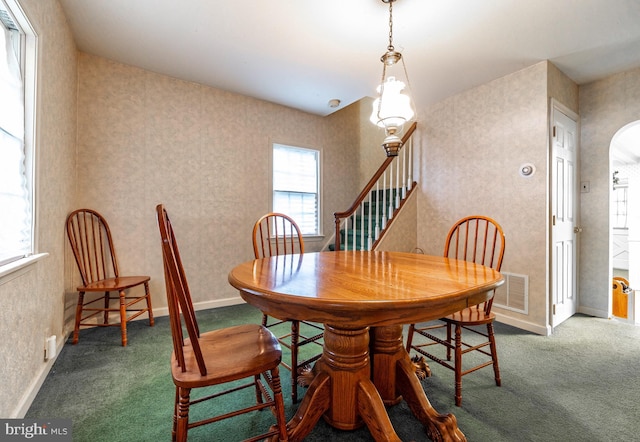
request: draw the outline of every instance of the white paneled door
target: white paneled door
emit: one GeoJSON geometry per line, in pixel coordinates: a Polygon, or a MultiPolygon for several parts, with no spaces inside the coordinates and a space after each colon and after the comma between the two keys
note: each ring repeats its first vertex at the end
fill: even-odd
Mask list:
{"type": "Polygon", "coordinates": [[[552,276],[550,320],[553,328],[576,313],[577,303],[577,266],[579,230],[578,223],[578,170],[577,117],[565,109],[560,110],[558,105],[554,103],[551,116],[551,136],[552,152],[551,179],[552,185],[551,194],[552,198],[551,217],[551,262],[552,276]]]}

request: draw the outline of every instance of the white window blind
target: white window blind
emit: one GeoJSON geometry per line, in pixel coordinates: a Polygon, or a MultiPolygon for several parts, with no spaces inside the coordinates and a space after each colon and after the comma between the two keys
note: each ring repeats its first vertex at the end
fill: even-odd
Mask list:
{"type": "Polygon", "coordinates": [[[320,171],[320,152],[316,150],[278,144],[273,144],[273,211],[283,213],[293,218],[299,226],[303,235],[321,235],[319,222],[320,206],[319,181],[320,171]]]}
{"type": "Polygon", "coordinates": [[[0,169],[0,266],[28,255],[32,252],[32,221],[29,185],[26,168],[24,135],[25,131],[25,110],[23,73],[20,65],[21,33],[7,11],[0,9],[0,98],[0,169]]]}

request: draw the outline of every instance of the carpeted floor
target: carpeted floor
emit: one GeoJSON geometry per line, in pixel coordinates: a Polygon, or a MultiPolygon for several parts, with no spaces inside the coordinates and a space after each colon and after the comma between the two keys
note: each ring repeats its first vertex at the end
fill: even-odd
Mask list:
{"type": "MultiPolygon", "coordinates": [[[[551,337],[538,336],[503,324],[496,324],[497,339],[503,387],[495,387],[491,367],[463,377],[463,407],[455,407],[453,397],[453,372],[432,362],[433,376],[422,382],[432,405],[441,413],[454,413],[461,429],[470,442],[533,441],[583,442],[588,441],[640,441],[640,375],[640,328],[618,322],[577,315],[558,327],[551,337]]],[[[117,328],[99,328],[82,330],[78,345],[66,344],[27,414],[26,418],[71,418],[73,425],[73,441],[95,442],[170,441],[172,407],[175,393],[168,366],[172,343],[167,317],[157,318],[156,327],[149,327],[145,320],[129,324],[129,345],[123,349],[117,328]]],[[[271,424],[271,413],[256,413],[189,431],[191,441],[237,441],[249,436],[255,427],[271,424]]],[[[206,330],[246,322],[260,322],[261,313],[251,306],[242,305],[198,312],[201,330],[206,330]]],[[[389,408],[389,415],[402,441],[428,441],[422,425],[413,417],[405,403],[389,408]]],[[[305,441],[372,441],[366,428],[348,432],[333,429],[321,420],[305,441]]],[[[288,417],[292,416],[296,408],[290,401],[289,371],[281,369],[288,417]]]]}

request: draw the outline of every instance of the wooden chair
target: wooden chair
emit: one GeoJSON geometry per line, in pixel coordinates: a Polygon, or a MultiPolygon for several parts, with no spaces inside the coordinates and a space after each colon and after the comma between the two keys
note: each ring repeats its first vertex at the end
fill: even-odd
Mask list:
{"type": "MultiPolygon", "coordinates": [[[[291,320],[290,331],[278,338],[281,344],[291,350],[291,363],[282,362],[284,366],[292,372],[291,380],[292,398],[293,403],[297,402],[297,385],[308,386],[309,379],[304,375],[309,372],[311,364],[321,357],[323,344],[319,341],[323,338],[324,329],[321,325],[305,321],[291,320]],[[308,344],[314,344],[320,347],[320,352],[314,352],[311,357],[299,361],[299,348],[308,344]],[[304,324],[305,328],[313,332],[312,336],[301,335],[300,330],[300,324],[304,324]]],[[[255,224],[253,230],[253,246],[256,259],[273,256],[304,253],[304,242],[299,226],[291,217],[281,213],[268,213],[260,218],[255,224]]],[[[271,328],[286,322],[281,320],[273,320],[269,324],[269,317],[263,313],[262,325],[271,328]]]]}
{"type": "Polygon", "coordinates": [[[122,276],[119,271],[117,258],[109,226],[103,216],[91,209],[78,209],[69,214],[66,223],[67,234],[82,280],[82,285],[77,288],[79,295],[76,311],[72,344],[78,343],[80,327],[109,326],[121,326],[122,347],[127,345],[127,323],[146,312],[148,314],[150,327],[154,325],[149,286],[150,276],[122,276]],[[144,296],[127,296],[127,291],[138,286],[144,286],[144,296]],[[93,299],[85,300],[86,292],[103,292],[104,295],[93,299]],[[118,312],[120,321],[110,322],[110,312],[118,312]],[[146,301],[146,307],[132,308],[135,303],[146,301]],[[119,302],[117,307],[111,307],[111,301],[117,298],[119,302]],[[103,322],[99,323],[96,317],[103,313],[103,322]],[[115,292],[119,295],[111,297],[111,292],[115,292]],[[128,316],[126,312],[135,312],[128,316]],[[97,306],[102,301],[102,307],[97,306]]]}
{"type": "MultiPolygon", "coordinates": [[[[406,348],[408,352],[412,350],[454,371],[455,375],[455,404],[460,407],[462,399],[462,376],[490,365],[493,367],[496,386],[501,386],[501,381],[493,325],[495,314],[491,312],[493,296],[488,301],[465,309],[443,318],[435,325],[420,326],[415,324],[409,326],[406,348]],[[491,358],[491,359],[467,369],[463,369],[462,356],[474,350],[491,358]],[[462,341],[462,329],[483,337],[483,342],[473,344],[462,341]],[[443,345],[446,349],[446,361],[440,357],[428,352],[425,348],[434,345],[443,345]],[[446,328],[446,338],[435,336],[432,331],[440,328],[446,328]],[[414,343],[414,334],[418,334],[427,339],[425,343],[414,343]],[[486,326],[486,332],[477,329],[477,326],[486,326]],[[451,354],[453,350],[454,360],[451,365],[451,354]],[[489,351],[485,350],[488,345],[489,351]]],[[[499,271],[503,262],[505,239],[501,226],[492,219],[484,216],[470,216],[457,221],[449,232],[445,243],[444,256],[485,265],[499,271]]]]}
{"type": "MultiPolygon", "coordinates": [[[[265,433],[247,440],[256,441],[272,437],[282,441],[287,441],[285,413],[279,374],[279,366],[282,354],[277,338],[265,327],[255,324],[239,325],[201,333],[199,327],[173,229],[167,213],[161,203],[156,208],[161,239],[168,307],[173,341],[173,351],[171,359],[171,371],[176,390],[173,421],[172,441],[187,441],[187,431],[195,427],[216,422],[250,412],[270,408],[275,416],[277,424],[269,428],[265,433]],[[239,409],[229,410],[217,415],[189,423],[190,406],[221,397],[251,387],[255,388],[255,403],[239,409]],[[224,389],[219,388],[203,397],[196,399],[190,399],[191,390],[229,383],[234,383],[224,389]],[[265,383],[270,387],[273,398],[265,387],[265,383]],[[183,334],[183,326],[187,333],[187,339],[183,334]]],[[[227,440],[229,435],[210,436],[211,440],[227,440]]],[[[224,408],[228,402],[220,400],[219,404],[224,408]]]]}
{"type": "Polygon", "coordinates": [[[631,291],[628,280],[620,276],[614,276],[612,282],[612,314],[617,317],[627,319],[628,317],[628,297],[631,291]]]}

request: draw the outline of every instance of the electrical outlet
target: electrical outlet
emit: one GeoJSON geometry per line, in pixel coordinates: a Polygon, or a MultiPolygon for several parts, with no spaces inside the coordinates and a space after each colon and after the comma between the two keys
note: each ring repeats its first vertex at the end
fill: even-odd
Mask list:
{"type": "Polygon", "coordinates": [[[581,193],[589,193],[590,191],[590,182],[588,181],[584,181],[582,182],[581,183],[581,193]]]}

